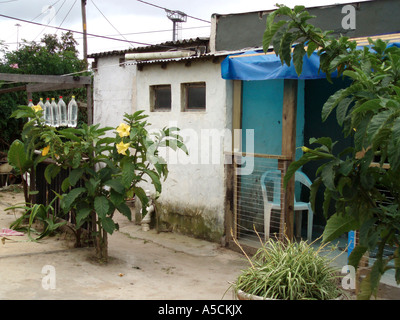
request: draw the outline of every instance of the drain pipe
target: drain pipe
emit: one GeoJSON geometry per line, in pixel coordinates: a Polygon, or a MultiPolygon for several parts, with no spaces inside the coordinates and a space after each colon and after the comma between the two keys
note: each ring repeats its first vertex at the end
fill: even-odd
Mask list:
{"type": "MultiPolygon", "coordinates": [[[[147,211],[146,215],[142,218],[141,223],[142,231],[148,231],[150,230],[150,226],[149,225],[151,221],[151,213],[155,210],[153,202],[151,198],[150,201],[146,208],[147,210],[147,211]]],[[[149,199],[150,195],[150,191],[148,190],[146,190],[146,195],[149,199]]]]}

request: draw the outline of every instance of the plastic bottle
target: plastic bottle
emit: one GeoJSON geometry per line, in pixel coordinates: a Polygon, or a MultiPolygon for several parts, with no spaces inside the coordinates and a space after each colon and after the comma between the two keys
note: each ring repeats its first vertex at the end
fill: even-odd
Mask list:
{"type": "Polygon", "coordinates": [[[52,108],[50,103],[50,99],[48,98],[46,98],[46,101],[44,105],[44,115],[45,125],[50,126],[52,126],[52,108]]]}
{"type": "Polygon", "coordinates": [[[40,98],[40,99],[37,105],[39,105],[42,109],[43,111],[41,119],[43,120],[44,118],[44,114],[45,106],[44,108],[43,98],[40,98]]]}
{"type": "Polygon", "coordinates": [[[75,96],[72,96],[72,98],[68,105],[68,126],[71,127],[76,127],[77,125],[78,107],[78,106],[75,100],[75,96]]]}
{"type": "Polygon", "coordinates": [[[51,106],[52,114],[52,126],[57,127],[60,125],[60,116],[58,107],[55,101],[55,98],[52,98],[51,106]]]}
{"type": "Polygon", "coordinates": [[[68,116],[66,103],[63,101],[63,97],[61,96],[60,95],[59,100],[57,106],[58,106],[60,121],[59,126],[67,126],[68,124],[68,116]]]}

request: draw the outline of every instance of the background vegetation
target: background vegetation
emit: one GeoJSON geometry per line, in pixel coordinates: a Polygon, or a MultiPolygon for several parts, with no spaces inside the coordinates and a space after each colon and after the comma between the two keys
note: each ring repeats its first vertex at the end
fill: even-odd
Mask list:
{"type": "MultiPolygon", "coordinates": [[[[31,42],[23,41],[18,49],[14,51],[8,51],[7,47],[0,41],[0,73],[34,74],[41,75],[61,75],[79,72],[84,70],[84,61],[78,57],[77,43],[72,33],[67,32],[58,37],[56,34],[47,34],[38,42],[33,41],[31,42]]],[[[20,119],[10,118],[11,114],[16,110],[18,105],[27,105],[28,103],[26,91],[13,92],[0,94],[0,151],[6,151],[14,140],[20,137],[23,125],[23,123],[20,119]]],[[[41,96],[45,100],[46,97],[57,97],[61,95],[68,101],[72,95],[76,96],[77,101],[86,102],[86,89],[74,89],[68,90],[32,93],[33,104],[37,104],[41,96]]],[[[0,81],[0,89],[16,87],[23,85],[20,83],[7,83],[0,81]]],[[[82,107],[80,110],[80,123],[86,122],[86,113],[82,107]]]]}

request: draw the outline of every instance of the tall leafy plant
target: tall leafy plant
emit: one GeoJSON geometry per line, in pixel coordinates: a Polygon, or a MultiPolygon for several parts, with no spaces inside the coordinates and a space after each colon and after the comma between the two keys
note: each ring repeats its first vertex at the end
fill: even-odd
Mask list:
{"type": "Polygon", "coordinates": [[[17,118],[31,118],[24,126],[23,141],[16,141],[9,150],[9,161],[16,167],[20,166],[21,173],[47,158],[53,161],[47,166],[44,173],[45,179],[49,183],[59,174],[62,169],[68,170],[69,174],[61,183],[62,194],[58,195],[63,213],[71,213],[75,218],[77,231],[81,228],[84,223],[92,223],[96,247],[97,257],[102,260],[108,260],[108,235],[118,229],[118,225],[113,218],[116,210],[131,220],[131,211],[126,202],[134,193],[142,204],[142,215],[146,215],[147,205],[149,200],[141,184],[146,181],[152,184],[156,193],[162,193],[162,182],[168,175],[167,163],[159,154],[159,148],[164,147],[182,150],[188,152],[182,138],[178,133],[179,129],[175,127],[162,129],[150,135],[147,129],[149,125],[142,110],[130,115],[125,113],[124,120],[117,128],[83,124],[81,128],[62,128],[58,129],[44,125],[41,117],[42,111],[37,107],[32,108],[21,105],[12,115],[17,118]]]}
{"type": "Polygon", "coordinates": [[[112,233],[119,228],[113,219],[116,209],[130,220],[131,212],[126,202],[133,192],[142,203],[142,214],[146,215],[146,208],[149,200],[145,192],[140,184],[145,181],[151,182],[156,193],[162,193],[162,180],[166,178],[168,173],[167,164],[159,155],[159,147],[179,148],[188,153],[182,141],[182,137],[177,134],[178,128],[164,128],[152,136],[147,132],[148,123],[142,111],[138,111],[131,115],[125,114],[124,121],[117,129],[109,127],[101,128],[98,124],[89,126],[84,124],[81,129],[70,128],[61,130],[45,130],[41,136],[46,146],[42,151],[43,155],[50,157],[55,161],[45,169],[45,178],[49,182],[57,175],[62,168],[70,170],[69,176],[63,181],[61,186],[63,192],[61,206],[64,212],[73,212],[76,217],[77,229],[86,222],[94,223],[97,227],[95,233],[97,255],[99,259],[108,260],[108,244],[107,235],[112,233]]]}
{"type": "Polygon", "coordinates": [[[292,9],[282,5],[267,17],[266,29],[263,38],[264,51],[268,50],[271,45],[283,64],[293,64],[298,75],[302,72],[303,60],[315,53],[320,57],[320,71],[325,73],[329,82],[334,72],[353,81],[348,87],[339,90],[330,96],[322,107],[321,115],[324,122],[333,112],[342,129],[344,137],[352,137],[353,146],[344,150],[335,150],[335,143],[329,137],[311,138],[309,147],[303,147],[304,154],[299,160],[292,163],[285,178],[286,184],[297,169],[311,161],[324,161],[317,171],[317,177],[312,185],[310,199],[315,207],[315,198],[318,188],[324,188],[323,212],[328,220],[324,232],[323,241],[330,241],[351,230],[357,230],[359,234],[359,241],[349,257],[350,264],[357,268],[363,255],[369,251],[377,250],[376,260],[371,268],[370,272],[362,282],[359,297],[366,299],[377,293],[377,288],[383,274],[390,269],[395,269],[395,280],[400,285],[400,254],[399,249],[400,213],[399,209],[400,197],[400,48],[379,39],[375,41],[369,38],[369,45],[361,48],[347,37],[333,37],[330,31],[323,31],[307,22],[314,17],[308,13],[303,6],[297,6],[292,9]],[[393,254],[385,255],[383,251],[386,245],[393,248],[393,254]],[[332,201],[336,212],[329,217],[328,208],[332,201]]]}

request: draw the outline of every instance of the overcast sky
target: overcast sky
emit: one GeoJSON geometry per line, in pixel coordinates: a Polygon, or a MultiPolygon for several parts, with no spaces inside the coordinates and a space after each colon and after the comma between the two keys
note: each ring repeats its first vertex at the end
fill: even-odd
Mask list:
{"type": "MultiPolygon", "coordinates": [[[[131,43],[88,37],[88,53],[92,53],[115,50],[121,50],[140,45],[137,43],[155,44],[172,40],[172,22],[167,18],[165,10],[136,0],[87,0],[86,12],[87,16],[87,29],[88,33],[133,41],[131,43]]],[[[210,23],[199,20],[210,21],[213,13],[225,14],[274,9],[275,2],[282,3],[292,7],[300,4],[309,7],[338,3],[344,3],[355,2],[351,0],[310,0],[306,1],[298,0],[218,0],[147,0],[144,1],[166,9],[182,11],[188,15],[187,22],[182,23],[181,39],[200,37],[210,37],[210,23]]],[[[81,0],[0,0],[0,14],[44,24],[78,31],[82,31],[81,0]]],[[[43,34],[48,33],[60,35],[62,31],[49,27],[38,26],[28,23],[10,19],[0,16],[0,39],[7,44],[9,50],[16,50],[17,42],[21,43],[22,39],[29,41],[40,41],[43,34]]],[[[75,33],[75,38],[81,43],[82,36],[75,33]]],[[[78,51],[82,52],[81,44],[78,51]]]]}

